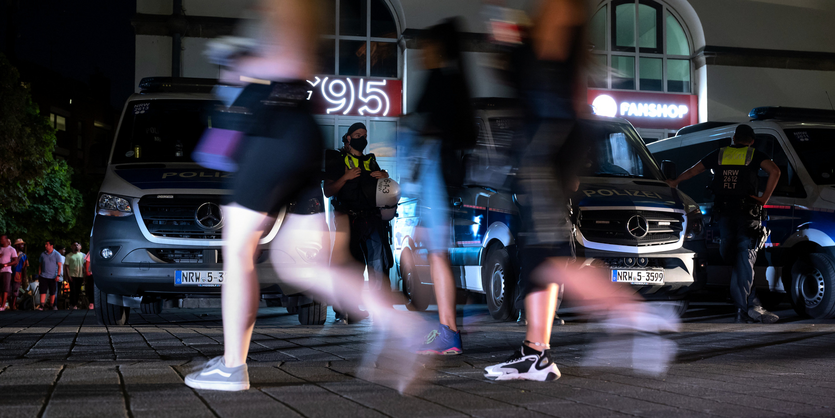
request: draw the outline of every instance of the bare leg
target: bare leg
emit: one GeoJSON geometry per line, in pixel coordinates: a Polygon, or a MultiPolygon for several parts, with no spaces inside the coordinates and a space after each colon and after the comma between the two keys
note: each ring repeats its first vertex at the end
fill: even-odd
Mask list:
{"type": "Polygon", "coordinates": [[[430,253],[429,258],[430,270],[438,308],[440,323],[449,327],[452,331],[457,332],[455,303],[456,299],[456,289],[449,260],[445,253],[430,253]]]}
{"type": "Polygon", "coordinates": [[[5,306],[8,297],[8,293],[4,292],[3,291],[2,298],[0,298],[0,307],[1,307],[5,306]]]}
{"type": "Polygon", "coordinates": [[[228,223],[223,230],[224,248],[224,268],[226,272],[222,289],[222,309],[224,344],[224,362],[227,367],[235,367],[245,364],[257,313],[260,294],[260,287],[255,271],[255,256],[259,239],[264,229],[268,214],[258,212],[233,204],[222,208],[228,223]]]}
{"type": "MultiPolygon", "coordinates": [[[[545,286],[543,290],[532,291],[525,297],[525,304],[527,324],[526,340],[546,345],[550,343],[550,339],[553,323],[553,314],[556,309],[558,290],[558,285],[552,283],[545,286]]],[[[544,347],[532,345],[531,348],[541,351],[544,347]]]]}

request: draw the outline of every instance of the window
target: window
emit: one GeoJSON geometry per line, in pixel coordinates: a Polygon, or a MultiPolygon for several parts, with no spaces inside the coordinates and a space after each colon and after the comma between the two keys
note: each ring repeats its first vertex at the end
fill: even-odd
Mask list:
{"type": "MultiPolygon", "coordinates": [[[[731,142],[731,138],[724,138],[713,141],[700,142],[679,147],[660,152],[654,153],[655,158],[660,162],[665,160],[669,160],[676,164],[677,174],[680,174],[702,160],[705,156],[719,148],[729,146],[731,142]]],[[[712,178],[712,173],[708,173],[697,176],[687,181],[680,183],[679,189],[698,203],[703,203],[712,202],[712,198],[707,189],[711,182],[712,178]]]]}
{"type": "Polygon", "coordinates": [[[399,74],[399,62],[400,52],[397,40],[400,33],[393,15],[385,0],[327,0],[322,41],[320,45],[320,74],[349,76],[397,78],[399,74]]]}
{"type": "Polygon", "coordinates": [[[835,184],[835,165],[832,160],[832,156],[835,151],[835,130],[831,129],[817,128],[812,129],[806,128],[801,129],[786,129],[785,133],[799,158],[814,182],[819,185],[831,185],[835,184]]]}
{"type": "MultiPolygon", "coordinates": [[[[779,197],[792,197],[805,198],[806,194],[802,183],[797,174],[797,172],[779,142],[773,135],[765,134],[756,134],[756,138],[754,148],[765,153],[781,169],[781,174],[774,192],[772,196],[779,197]]],[[[759,190],[763,191],[767,185],[768,175],[764,170],[759,170],[758,174],[759,178],[759,190]]]]}
{"type": "Polygon", "coordinates": [[[595,65],[589,77],[589,87],[674,93],[689,93],[693,92],[692,83],[691,44],[681,21],[671,8],[659,1],[647,0],[606,0],[590,21],[590,42],[595,65]]]}

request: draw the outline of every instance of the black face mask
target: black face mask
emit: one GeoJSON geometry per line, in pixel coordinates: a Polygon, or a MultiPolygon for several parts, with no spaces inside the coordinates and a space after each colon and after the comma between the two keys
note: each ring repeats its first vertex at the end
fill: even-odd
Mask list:
{"type": "Polygon", "coordinates": [[[360,152],[362,152],[366,147],[368,145],[367,136],[363,136],[359,138],[352,138],[350,142],[350,146],[354,149],[360,152]]]}

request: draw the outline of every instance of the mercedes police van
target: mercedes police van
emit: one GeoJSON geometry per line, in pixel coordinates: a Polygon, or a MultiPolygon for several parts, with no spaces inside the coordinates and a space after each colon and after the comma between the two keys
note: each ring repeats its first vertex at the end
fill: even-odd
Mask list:
{"type": "MultiPolygon", "coordinates": [[[[754,148],[767,154],[780,168],[781,176],[772,197],[766,207],[767,219],[764,223],[771,233],[757,259],[755,274],[757,293],[764,305],[773,307],[787,295],[798,314],[819,318],[835,318],[835,206],[835,111],[797,108],[763,107],[753,109],[748,115],[756,136],[754,148]]],[[[650,144],[649,148],[658,159],[671,161],[680,172],[689,168],[710,152],[729,145],[738,122],[707,122],[681,129],[675,137],[650,144]]],[[[688,243],[698,254],[697,280],[705,285],[728,287],[731,267],[719,255],[719,227],[708,222],[702,239],[688,243]]],[[[703,174],[678,186],[701,205],[706,221],[710,220],[712,197],[707,189],[711,177],[703,174]]],[[[761,186],[765,185],[767,174],[760,170],[761,186]]]]}
{"type": "MultiPolygon", "coordinates": [[[[140,83],[141,92],[130,97],[125,105],[108,161],[105,177],[98,196],[90,249],[92,270],[95,277],[94,297],[96,317],[100,324],[121,325],[128,323],[130,308],[141,308],[143,313],[160,313],[164,301],[188,297],[219,297],[224,281],[222,233],[225,223],[221,203],[228,191],[223,187],[226,179],[235,174],[205,169],[191,159],[191,154],[206,128],[211,126],[211,112],[219,103],[211,93],[217,81],[208,79],[171,78],[145,78],[140,83]]],[[[321,190],[317,186],[279,213],[273,225],[266,229],[259,242],[261,251],[256,261],[262,296],[270,306],[286,306],[289,312],[298,312],[301,324],[324,324],[328,306],[297,294],[300,289],[280,289],[272,262],[287,263],[284,267],[295,268],[329,259],[330,253],[329,235],[310,234],[290,240],[276,238],[288,213],[308,214],[321,212],[325,206],[321,190]]]]}
{"type": "MultiPolygon", "coordinates": [[[[648,300],[676,301],[680,313],[687,308],[686,295],[693,281],[694,253],[683,248],[683,243],[698,234],[701,223],[701,215],[695,202],[682,193],[668,187],[660,168],[631,124],[625,120],[589,115],[580,120],[572,141],[585,141],[592,149],[576,195],[572,199],[572,219],[578,259],[585,259],[586,264],[609,269],[612,281],[629,283],[648,300]]],[[[510,153],[515,135],[522,134],[522,118],[510,100],[482,99],[476,102],[476,122],[479,134],[476,148],[463,158],[468,178],[464,187],[452,193],[453,217],[451,236],[454,244],[449,250],[457,287],[466,291],[485,295],[488,309],[495,319],[504,320],[515,317],[513,303],[517,281],[516,238],[519,226],[519,206],[509,187],[511,170],[510,153]]],[[[426,250],[419,234],[421,203],[414,199],[401,201],[393,229],[393,243],[396,265],[393,286],[401,289],[408,300],[410,309],[424,310],[433,297],[426,250]]]]}

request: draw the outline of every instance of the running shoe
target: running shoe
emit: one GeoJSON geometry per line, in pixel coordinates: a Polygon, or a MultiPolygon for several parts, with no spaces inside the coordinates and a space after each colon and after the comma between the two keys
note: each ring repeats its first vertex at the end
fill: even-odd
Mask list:
{"type": "Polygon", "coordinates": [[[462,353],[462,343],[460,333],[452,331],[448,326],[440,324],[439,329],[433,329],[427,336],[423,345],[418,349],[417,353],[425,355],[457,355],[462,353]]]}
{"type": "Polygon", "coordinates": [[[517,351],[509,358],[505,362],[490,366],[485,368],[485,377],[492,380],[521,380],[544,381],[551,381],[559,379],[561,374],[557,366],[551,359],[550,350],[539,351],[523,345],[521,349],[517,351]]]}
{"type": "Polygon", "coordinates": [[[245,364],[232,368],[224,366],[224,356],[219,356],[207,362],[201,369],[186,376],[185,380],[185,384],[190,387],[196,389],[204,389],[226,391],[239,391],[246,390],[250,388],[247,365],[245,364]]]}

